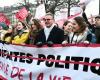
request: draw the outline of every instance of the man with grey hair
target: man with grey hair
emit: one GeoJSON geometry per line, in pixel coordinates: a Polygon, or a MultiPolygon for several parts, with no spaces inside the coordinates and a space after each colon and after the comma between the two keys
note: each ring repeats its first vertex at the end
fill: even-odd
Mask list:
{"type": "Polygon", "coordinates": [[[64,39],[64,31],[59,28],[55,23],[55,21],[53,15],[50,13],[46,14],[46,15],[44,19],[45,25],[44,29],[42,29],[36,37],[35,43],[36,45],[39,41],[40,42],[43,44],[47,44],[45,43],[52,42],[54,44],[61,44],[64,39]]]}

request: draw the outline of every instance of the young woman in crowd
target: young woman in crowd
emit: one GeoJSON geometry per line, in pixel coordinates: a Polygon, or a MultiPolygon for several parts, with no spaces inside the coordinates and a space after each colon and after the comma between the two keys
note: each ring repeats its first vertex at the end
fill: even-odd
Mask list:
{"type": "Polygon", "coordinates": [[[23,22],[19,21],[17,24],[16,29],[15,27],[14,32],[12,36],[12,43],[15,44],[26,44],[29,36],[29,31],[30,33],[28,26],[23,22]]]}
{"type": "Polygon", "coordinates": [[[28,39],[28,43],[26,44],[34,44],[34,41],[38,33],[42,28],[42,26],[40,20],[36,19],[32,19],[31,21],[31,25],[29,26],[31,26],[30,30],[30,34],[28,39]]]}
{"type": "Polygon", "coordinates": [[[91,42],[92,35],[88,35],[88,32],[89,30],[85,21],[82,17],[76,17],[71,21],[73,28],[73,33],[72,31],[69,35],[69,43],[75,44],[78,43],[87,43],[91,42]]]}
{"type": "Polygon", "coordinates": [[[93,35],[89,34],[89,30],[86,23],[82,17],[75,17],[72,21],[68,22],[70,21],[64,23],[64,29],[65,27],[64,31],[64,32],[67,31],[67,35],[66,39],[61,43],[63,44],[69,43],[72,44],[83,43],[87,43],[91,42],[92,38],[92,36],[93,35]],[[65,26],[65,25],[66,25],[67,26],[65,26]]]}
{"type": "Polygon", "coordinates": [[[69,39],[68,35],[72,32],[73,26],[72,28],[72,23],[69,21],[65,21],[63,25],[64,35],[64,41],[61,43],[64,44],[69,43],[69,39]]]}

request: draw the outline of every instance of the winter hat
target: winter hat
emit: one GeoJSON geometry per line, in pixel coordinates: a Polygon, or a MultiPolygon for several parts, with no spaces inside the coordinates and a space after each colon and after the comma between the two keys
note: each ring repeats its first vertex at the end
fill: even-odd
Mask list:
{"type": "Polygon", "coordinates": [[[1,29],[8,30],[8,26],[3,22],[1,22],[0,24],[0,28],[1,27],[3,28],[1,29]]]}

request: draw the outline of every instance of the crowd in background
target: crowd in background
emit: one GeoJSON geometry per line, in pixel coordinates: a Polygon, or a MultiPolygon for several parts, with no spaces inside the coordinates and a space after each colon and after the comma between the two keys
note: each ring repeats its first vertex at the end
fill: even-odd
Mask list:
{"type": "Polygon", "coordinates": [[[42,25],[41,20],[33,18],[31,19],[30,20],[28,24],[26,21],[18,21],[14,27],[13,25],[13,27],[9,25],[8,27],[5,23],[1,22],[0,25],[0,40],[3,41],[8,42],[6,43],[19,44],[23,45],[27,44],[38,45],[40,46],[44,44],[50,44],[48,45],[57,44],[65,44],[69,43],[69,44],[86,43],[98,43],[99,45],[100,41],[100,17],[99,15],[95,17],[95,22],[93,24],[89,22],[84,11],[85,11],[85,7],[82,7],[83,11],[82,16],[78,16],[69,21],[70,20],[66,20],[63,25],[61,29],[57,23],[56,24],[53,16],[51,13],[47,13],[43,19],[43,21],[45,25],[42,25]]]}

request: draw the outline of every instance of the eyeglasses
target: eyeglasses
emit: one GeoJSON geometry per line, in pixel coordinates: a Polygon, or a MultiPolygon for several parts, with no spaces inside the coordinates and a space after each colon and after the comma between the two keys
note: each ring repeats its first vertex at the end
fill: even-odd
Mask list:
{"type": "Polygon", "coordinates": [[[51,19],[42,19],[45,21],[49,21],[53,19],[51,19]]]}

